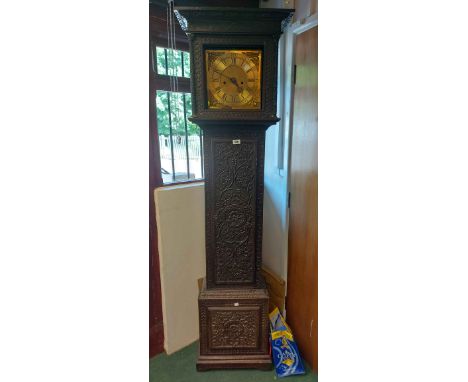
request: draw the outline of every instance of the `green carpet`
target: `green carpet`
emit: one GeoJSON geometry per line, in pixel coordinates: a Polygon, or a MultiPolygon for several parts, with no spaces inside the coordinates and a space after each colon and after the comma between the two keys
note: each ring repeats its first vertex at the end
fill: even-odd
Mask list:
{"type": "MultiPolygon", "coordinates": [[[[270,371],[248,370],[215,370],[200,372],[196,372],[196,362],[198,354],[198,341],[169,356],[163,353],[150,359],[149,366],[149,377],[150,382],[195,382],[199,381],[208,382],[258,382],[280,380],[276,375],[274,370],[270,371]]],[[[300,382],[317,382],[317,374],[311,372],[308,367],[305,375],[287,377],[282,379],[283,381],[300,382]]]]}

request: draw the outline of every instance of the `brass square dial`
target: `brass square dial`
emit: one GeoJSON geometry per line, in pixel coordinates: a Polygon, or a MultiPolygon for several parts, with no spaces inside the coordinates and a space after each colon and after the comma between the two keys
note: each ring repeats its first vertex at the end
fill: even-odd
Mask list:
{"type": "Polygon", "coordinates": [[[257,110],[261,109],[261,74],[262,54],[262,50],[230,50],[205,50],[208,108],[213,109],[244,109],[257,110]]]}

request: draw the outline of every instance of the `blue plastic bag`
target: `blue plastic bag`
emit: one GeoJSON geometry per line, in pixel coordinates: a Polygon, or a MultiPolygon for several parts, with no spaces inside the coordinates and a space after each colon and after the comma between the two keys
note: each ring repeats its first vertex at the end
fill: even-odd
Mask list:
{"type": "Polygon", "coordinates": [[[292,332],[279,311],[277,307],[269,314],[271,333],[271,342],[273,361],[276,373],[278,377],[285,377],[291,375],[305,374],[305,369],[300,355],[296,343],[293,338],[292,332]]]}

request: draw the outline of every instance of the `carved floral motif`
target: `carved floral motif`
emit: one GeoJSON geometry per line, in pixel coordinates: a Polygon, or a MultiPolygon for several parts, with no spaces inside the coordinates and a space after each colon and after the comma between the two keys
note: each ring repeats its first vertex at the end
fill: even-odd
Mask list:
{"type": "Polygon", "coordinates": [[[235,354],[268,354],[268,336],[269,330],[268,307],[268,295],[265,289],[242,288],[236,289],[207,289],[205,285],[199,298],[200,326],[200,354],[206,355],[235,354]],[[229,340],[235,332],[241,340],[229,340]],[[219,335],[226,338],[220,341],[212,338],[219,335]],[[234,306],[236,302],[240,304],[239,308],[234,306]],[[254,347],[252,338],[255,338],[256,343],[254,347]],[[211,331],[216,330],[216,335],[211,331]],[[248,335],[250,339],[245,338],[248,335]]]}
{"type": "Polygon", "coordinates": [[[256,142],[251,140],[234,145],[231,140],[221,139],[213,141],[214,173],[214,218],[216,265],[215,273],[217,282],[255,282],[255,205],[256,157],[256,142]]]}
{"type": "Polygon", "coordinates": [[[263,204],[264,133],[264,129],[260,128],[240,131],[234,128],[219,128],[213,127],[205,130],[204,137],[205,155],[206,228],[207,288],[226,285],[254,285],[258,283],[256,273],[261,269],[261,263],[263,204]],[[241,144],[233,144],[233,139],[239,139],[241,144]]]}
{"type": "Polygon", "coordinates": [[[258,348],[258,334],[259,310],[214,310],[210,312],[211,327],[210,340],[211,348],[229,348],[233,347],[238,348],[258,348]]]}

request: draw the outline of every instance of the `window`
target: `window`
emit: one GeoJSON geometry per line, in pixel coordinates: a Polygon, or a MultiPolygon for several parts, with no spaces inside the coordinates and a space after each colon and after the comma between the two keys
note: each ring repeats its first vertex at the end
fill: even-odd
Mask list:
{"type": "Polygon", "coordinates": [[[184,51],[169,49],[161,47],[156,47],[155,52],[156,72],[160,75],[168,75],[180,77],[190,78],[190,66],[189,53],[184,51]]]}
{"type": "Polygon", "coordinates": [[[188,120],[192,109],[189,79],[190,75],[190,54],[185,51],[154,46],[152,50],[153,56],[153,69],[155,76],[155,101],[159,149],[161,165],[161,176],[164,184],[202,179],[203,175],[202,133],[199,127],[188,120]]]}
{"type": "Polygon", "coordinates": [[[159,144],[161,160],[161,171],[164,184],[188,180],[201,179],[203,175],[202,152],[202,139],[199,127],[186,119],[191,113],[191,93],[171,92],[158,90],[156,94],[157,122],[158,126],[159,144]]]}

